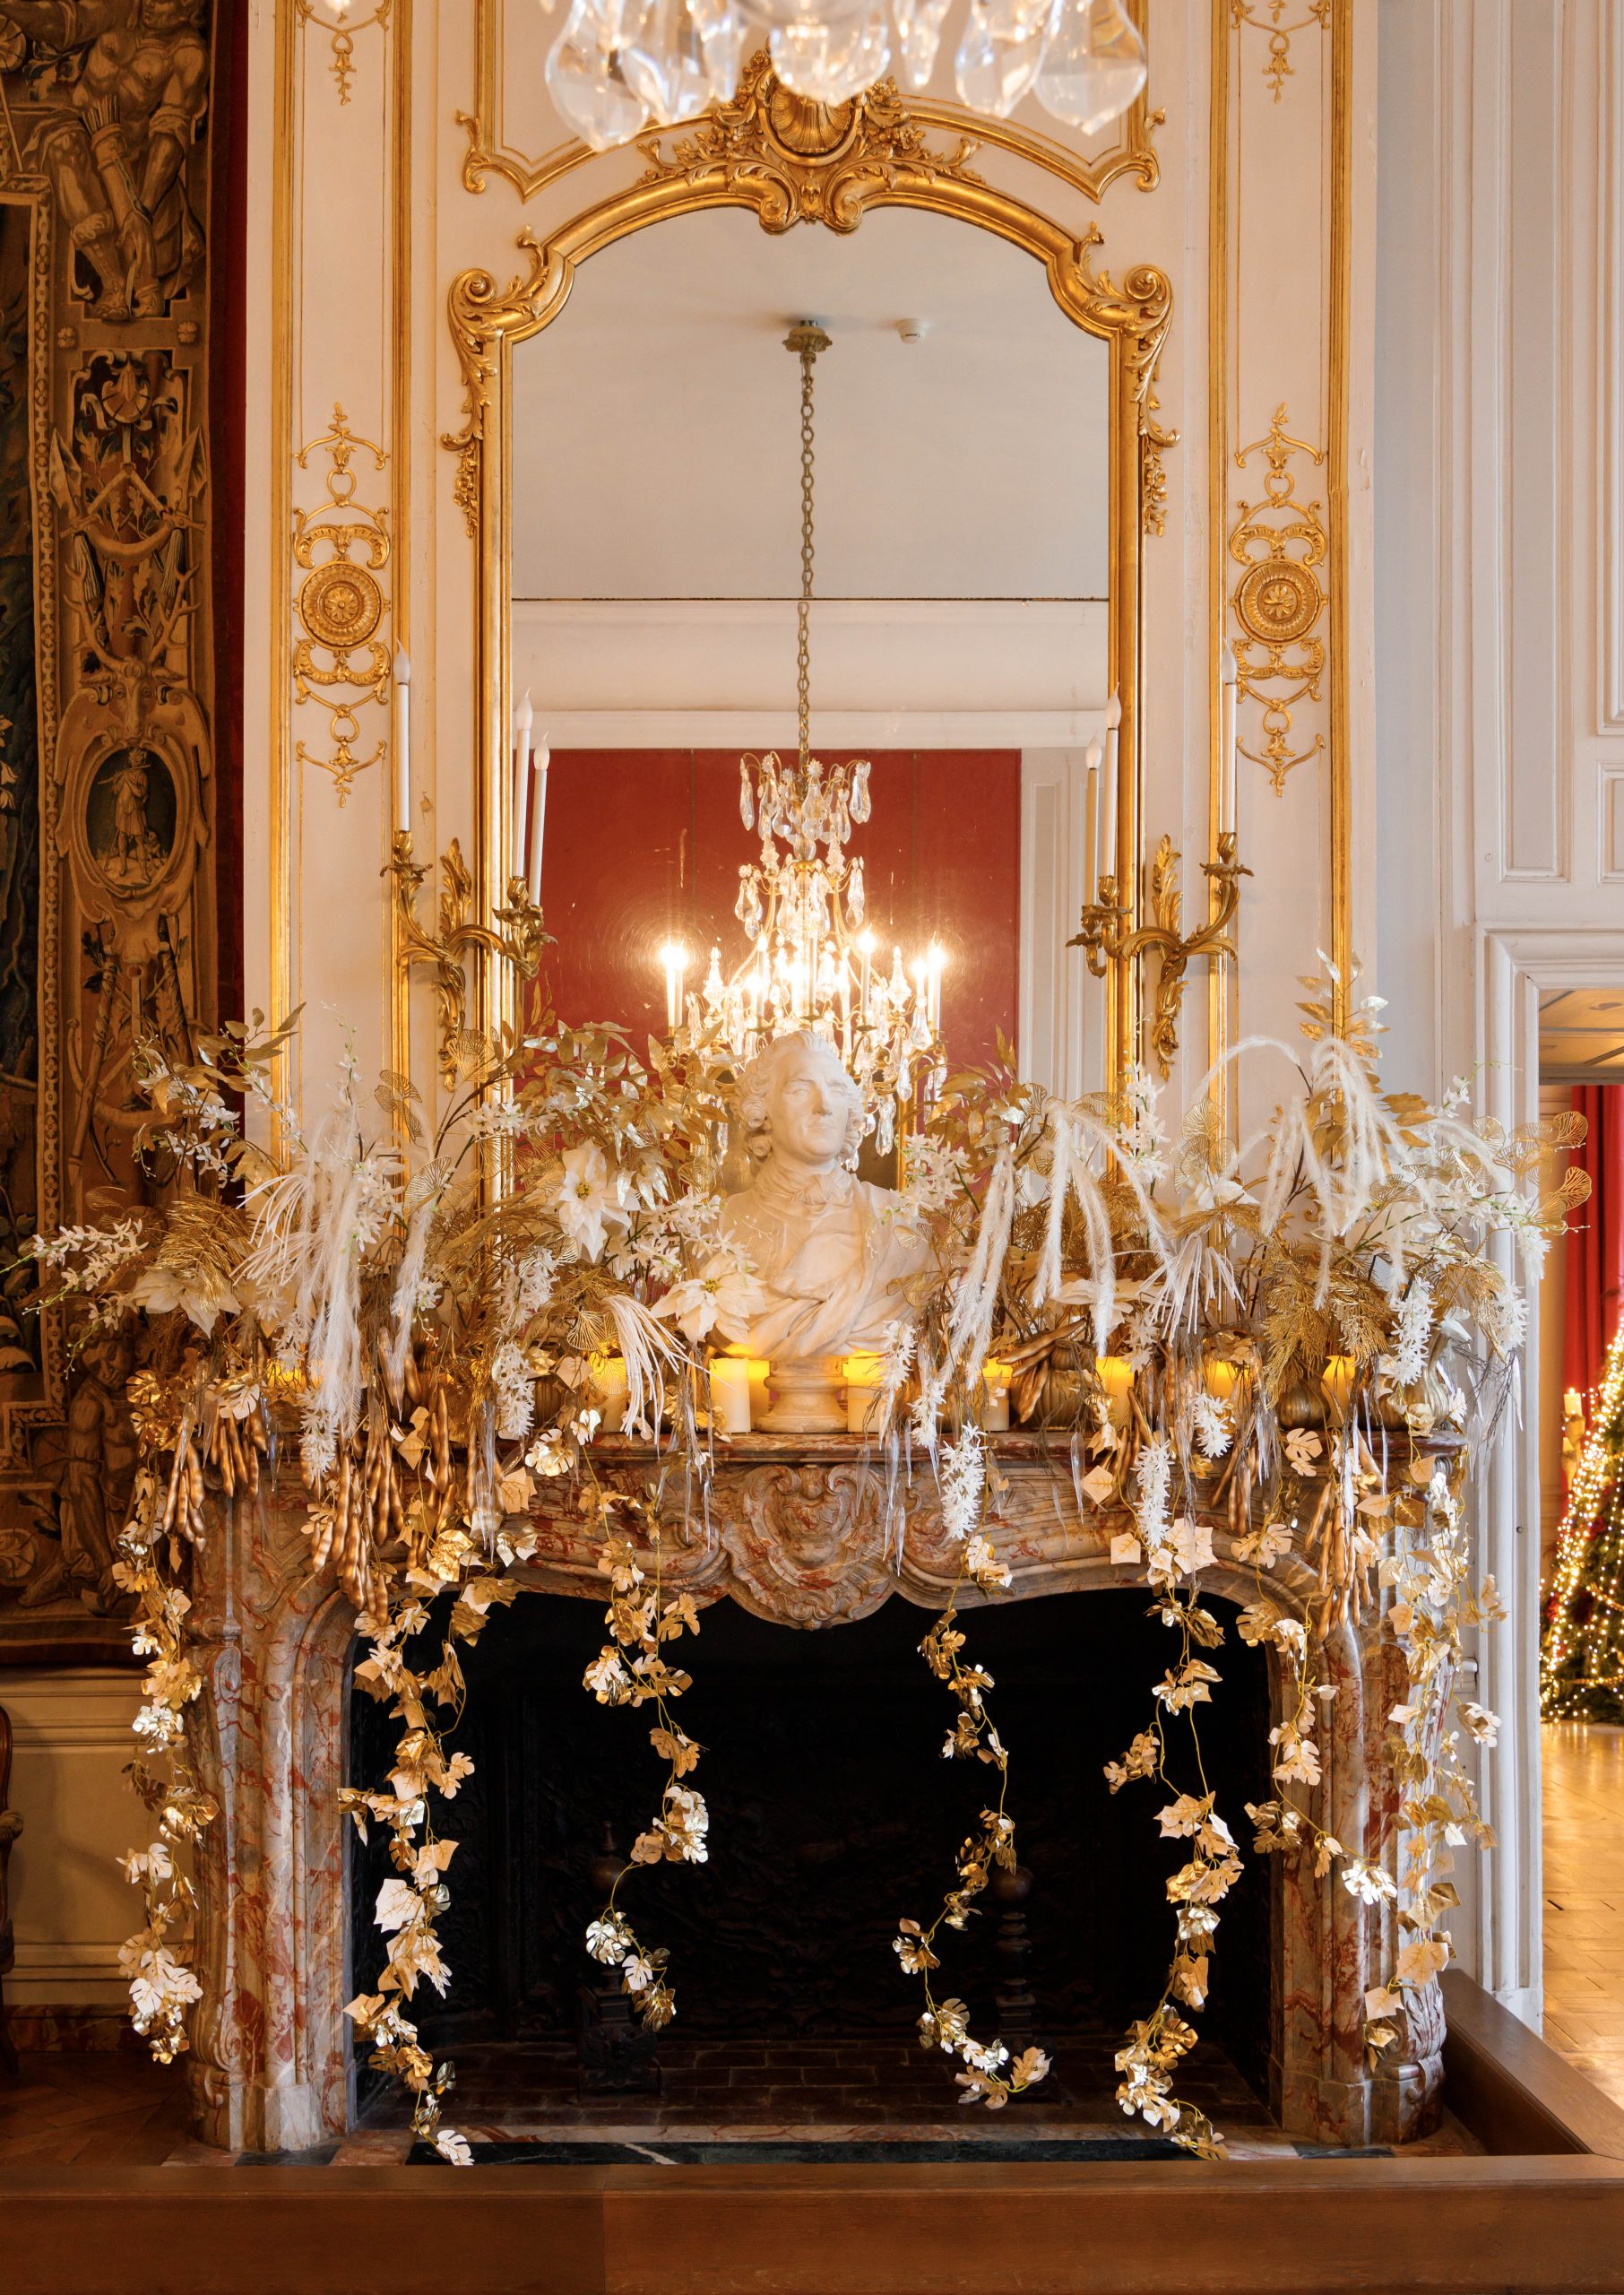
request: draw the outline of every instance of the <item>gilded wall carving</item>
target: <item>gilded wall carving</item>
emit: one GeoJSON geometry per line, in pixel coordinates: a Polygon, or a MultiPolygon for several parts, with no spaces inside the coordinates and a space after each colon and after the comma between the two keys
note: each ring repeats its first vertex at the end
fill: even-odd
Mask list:
{"type": "Polygon", "coordinates": [[[134,1452],[121,1397],[126,1341],[84,1333],[61,1306],[41,1305],[22,1245],[39,1226],[96,1217],[99,1189],[162,1184],[135,1173],[134,1069],[145,1046],[186,1058],[197,1024],[212,1024],[216,972],[208,373],[209,130],[216,28],[204,0],[0,0],[0,487],[5,498],[0,586],[0,1656],[85,1658],[120,1648],[110,1547],[134,1452]]]}
{"type": "Polygon", "coordinates": [[[316,766],[331,775],[340,806],[344,805],[358,774],[378,762],[385,748],[381,738],[365,756],[352,746],[361,736],[356,708],[370,704],[388,709],[391,651],[379,634],[391,604],[377,576],[389,566],[392,550],[387,507],[368,508],[357,498],[358,473],[350,466],[358,453],[371,457],[374,472],[382,472],[388,457],[381,447],[351,433],[341,405],[335,405],[329,431],[300,450],[295,460],[302,471],[318,455],[326,458],[326,499],[314,510],[295,509],[294,558],[301,571],[293,599],[298,630],[290,662],[298,706],[315,704],[327,712],[331,756],[316,755],[300,739],[294,752],[301,762],[316,766]]]}
{"type": "Polygon", "coordinates": [[[1326,571],[1329,544],[1322,500],[1298,498],[1298,472],[1323,466],[1326,455],[1289,434],[1287,407],[1276,409],[1267,435],[1235,454],[1236,468],[1248,471],[1257,455],[1264,460],[1262,500],[1237,500],[1228,551],[1236,567],[1230,595],[1238,674],[1238,703],[1257,702],[1260,712],[1252,746],[1239,739],[1238,754],[1267,771],[1274,795],[1283,795],[1289,773],[1325,749],[1323,734],[1295,752],[1291,748],[1292,708],[1304,700],[1319,701],[1326,656],[1323,621],[1326,600],[1326,571]]]}

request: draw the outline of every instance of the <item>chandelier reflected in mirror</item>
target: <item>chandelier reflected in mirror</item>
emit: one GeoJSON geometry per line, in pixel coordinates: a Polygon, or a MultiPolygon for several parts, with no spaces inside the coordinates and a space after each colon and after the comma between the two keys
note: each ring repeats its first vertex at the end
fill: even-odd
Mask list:
{"type": "MultiPolygon", "coordinates": [[[[569,0],[568,13],[547,58],[546,79],[555,106],[574,132],[594,151],[623,143],[644,129],[695,117],[736,93],[747,31],[766,31],[773,70],[786,88],[825,105],[844,103],[877,83],[895,61],[903,85],[921,92],[930,81],[952,0],[569,0]]],[[[972,109],[1003,118],[1031,94],[1050,115],[1086,134],[1097,133],[1127,110],[1146,83],[1145,46],[1122,0],[970,0],[954,67],[958,96],[972,109]]]]}
{"type": "Polygon", "coordinates": [[[936,942],[908,965],[894,945],[888,967],[868,917],[863,862],[845,852],[853,828],[871,818],[870,763],[861,759],[828,766],[810,754],[809,619],[814,573],[814,361],[831,342],[824,329],[804,321],[784,341],[800,360],[801,585],[798,605],[798,756],[791,766],[771,752],[740,761],[739,807],[744,827],[762,836],[759,860],[741,866],[735,911],[748,947],[742,959],[727,970],[718,946],[696,996],[687,992],[687,951],[675,941],[664,948],[668,1027],[683,1027],[710,1050],[742,1063],[777,1035],[811,1028],[831,1042],[862,1095],[868,1124],[880,1155],[889,1154],[898,1131],[938,1088],[944,1070],[940,1030],[944,952],[936,942]]]}

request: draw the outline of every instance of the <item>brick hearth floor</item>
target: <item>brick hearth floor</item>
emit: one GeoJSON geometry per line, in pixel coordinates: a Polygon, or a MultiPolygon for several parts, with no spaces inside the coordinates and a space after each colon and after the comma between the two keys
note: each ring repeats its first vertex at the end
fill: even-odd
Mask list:
{"type": "MultiPolygon", "coordinates": [[[[950,2067],[894,2042],[787,2047],[771,2059],[764,2048],[668,2044],[665,2090],[660,2098],[604,2097],[583,2108],[575,2101],[573,2058],[559,2047],[468,2045],[454,2051],[461,2074],[449,2119],[474,2140],[632,2142],[791,2140],[974,2139],[996,2160],[1000,2143],[1023,2140],[1084,2139],[1129,2132],[1109,2098],[1110,2057],[1098,2035],[1059,2048],[1059,2077],[1048,2102],[972,2116],[955,2103],[950,2067]]],[[[194,2143],[185,2135],[181,2067],[161,2068],[129,2049],[112,2054],[25,2054],[18,2081],[0,2076],[0,2168],[17,2162],[226,2166],[263,2162],[270,2155],[234,2155],[194,2143]]],[[[1197,2052],[1183,2091],[1214,2115],[1236,2160],[1291,2156],[1299,2149],[1281,2135],[1221,2054],[1210,2046],[1197,2052]]],[[[403,2160],[410,2137],[387,2105],[348,2138],[291,2158],[320,2165],[392,2165],[403,2160]]],[[[1441,2133],[1415,2151],[1460,2154],[1479,2148],[1449,2120],[1441,2133]]]]}

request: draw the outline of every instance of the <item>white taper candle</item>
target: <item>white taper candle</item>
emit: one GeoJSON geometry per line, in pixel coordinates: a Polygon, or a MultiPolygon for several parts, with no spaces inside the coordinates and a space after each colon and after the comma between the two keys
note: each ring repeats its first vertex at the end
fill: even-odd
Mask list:
{"type": "Polygon", "coordinates": [[[1221,755],[1218,826],[1221,833],[1233,831],[1237,826],[1237,732],[1238,663],[1231,645],[1226,640],[1221,654],[1221,755]]]}
{"type": "Polygon", "coordinates": [[[531,839],[529,864],[529,896],[532,905],[540,906],[549,766],[550,758],[549,745],[545,734],[534,760],[534,818],[531,839]]]}
{"type": "Polygon", "coordinates": [[[411,831],[410,753],[410,660],[403,648],[396,647],[393,663],[393,737],[395,775],[395,829],[411,831]]]}
{"type": "Polygon", "coordinates": [[[514,757],[513,794],[513,844],[510,875],[521,880],[526,877],[529,839],[531,730],[533,725],[533,710],[528,688],[514,714],[514,757]]]}

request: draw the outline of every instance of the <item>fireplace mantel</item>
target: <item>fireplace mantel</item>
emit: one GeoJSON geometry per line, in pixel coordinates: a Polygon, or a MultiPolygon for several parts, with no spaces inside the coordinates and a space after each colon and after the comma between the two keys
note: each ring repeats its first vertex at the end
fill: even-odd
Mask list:
{"type": "MultiPolygon", "coordinates": [[[[210,1694],[200,1705],[203,1778],[221,1808],[201,1847],[199,1962],[204,1984],[193,2057],[197,2123],[205,2140],[233,2149],[303,2148],[348,2126],[353,2101],[344,2003],[370,1979],[348,1966],[344,1823],[336,1795],[345,1777],[345,1701],[354,1621],[333,1585],[310,1581],[303,1497],[297,1486],[214,1504],[214,1533],[199,1560],[193,1599],[210,1694]]],[[[618,1437],[592,1446],[600,1482],[660,1496],[663,1581],[706,1603],[728,1597],[770,1621],[810,1630],[863,1617],[893,1595],[939,1607],[957,1577],[956,1548],[945,1535],[929,1461],[896,1471],[855,1437],[759,1435],[721,1445],[706,1486],[686,1489],[684,1466],[618,1437]]],[[[1371,2070],[1364,2059],[1364,1996],[1390,1965],[1391,1911],[1364,1905],[1309,1863],[1273,1860],[1271,2102],[1288,2135],[1335,2146],[1404,2142],[1435,2121],[1441,2080],[1442,2012],[1436,1986],[1412,2016],[1410,2055],[1371,2070]]],[[[1013,1582],[1000,1600],[1143,1583],[1140,1572],[1111,1564],[1110,1546],[1128,1518],[1079,1495],[1066,1437],[1018,1433],[989,1438],[989,1527],[1013,1582]]],[[[1315,1813],[1352,1854],[1392,1857],[1381,1745],[1403,1680],[1401,1655],[1376,1610],[1330,1630],[1319,1670],[1337,1692],[1320,1730],[1324,1771],[1315,1813]]],[[[597,1538],[563,1482],[544,1486],[534,1513],[538,1550],[523,1574],[536,1591],[601,1600],[597,1538]]],[[[1317,1567],[1293,1553],[1262,1573],[1233,1554],[1248,1519],[1232,1486],[1207,1515],[1215,1556],[1203,1584],[1239,1604],[1264,1595],[1300,1614],[1317,1592],[1317,1567]]],[[[1271,1707],[1282,1718],[1286,1687],[1271,1653],[1271,1707]]],[[[1122,1714],[1122,1744],[1145,1720],[1137,1709],[1122,1714]]]]}

